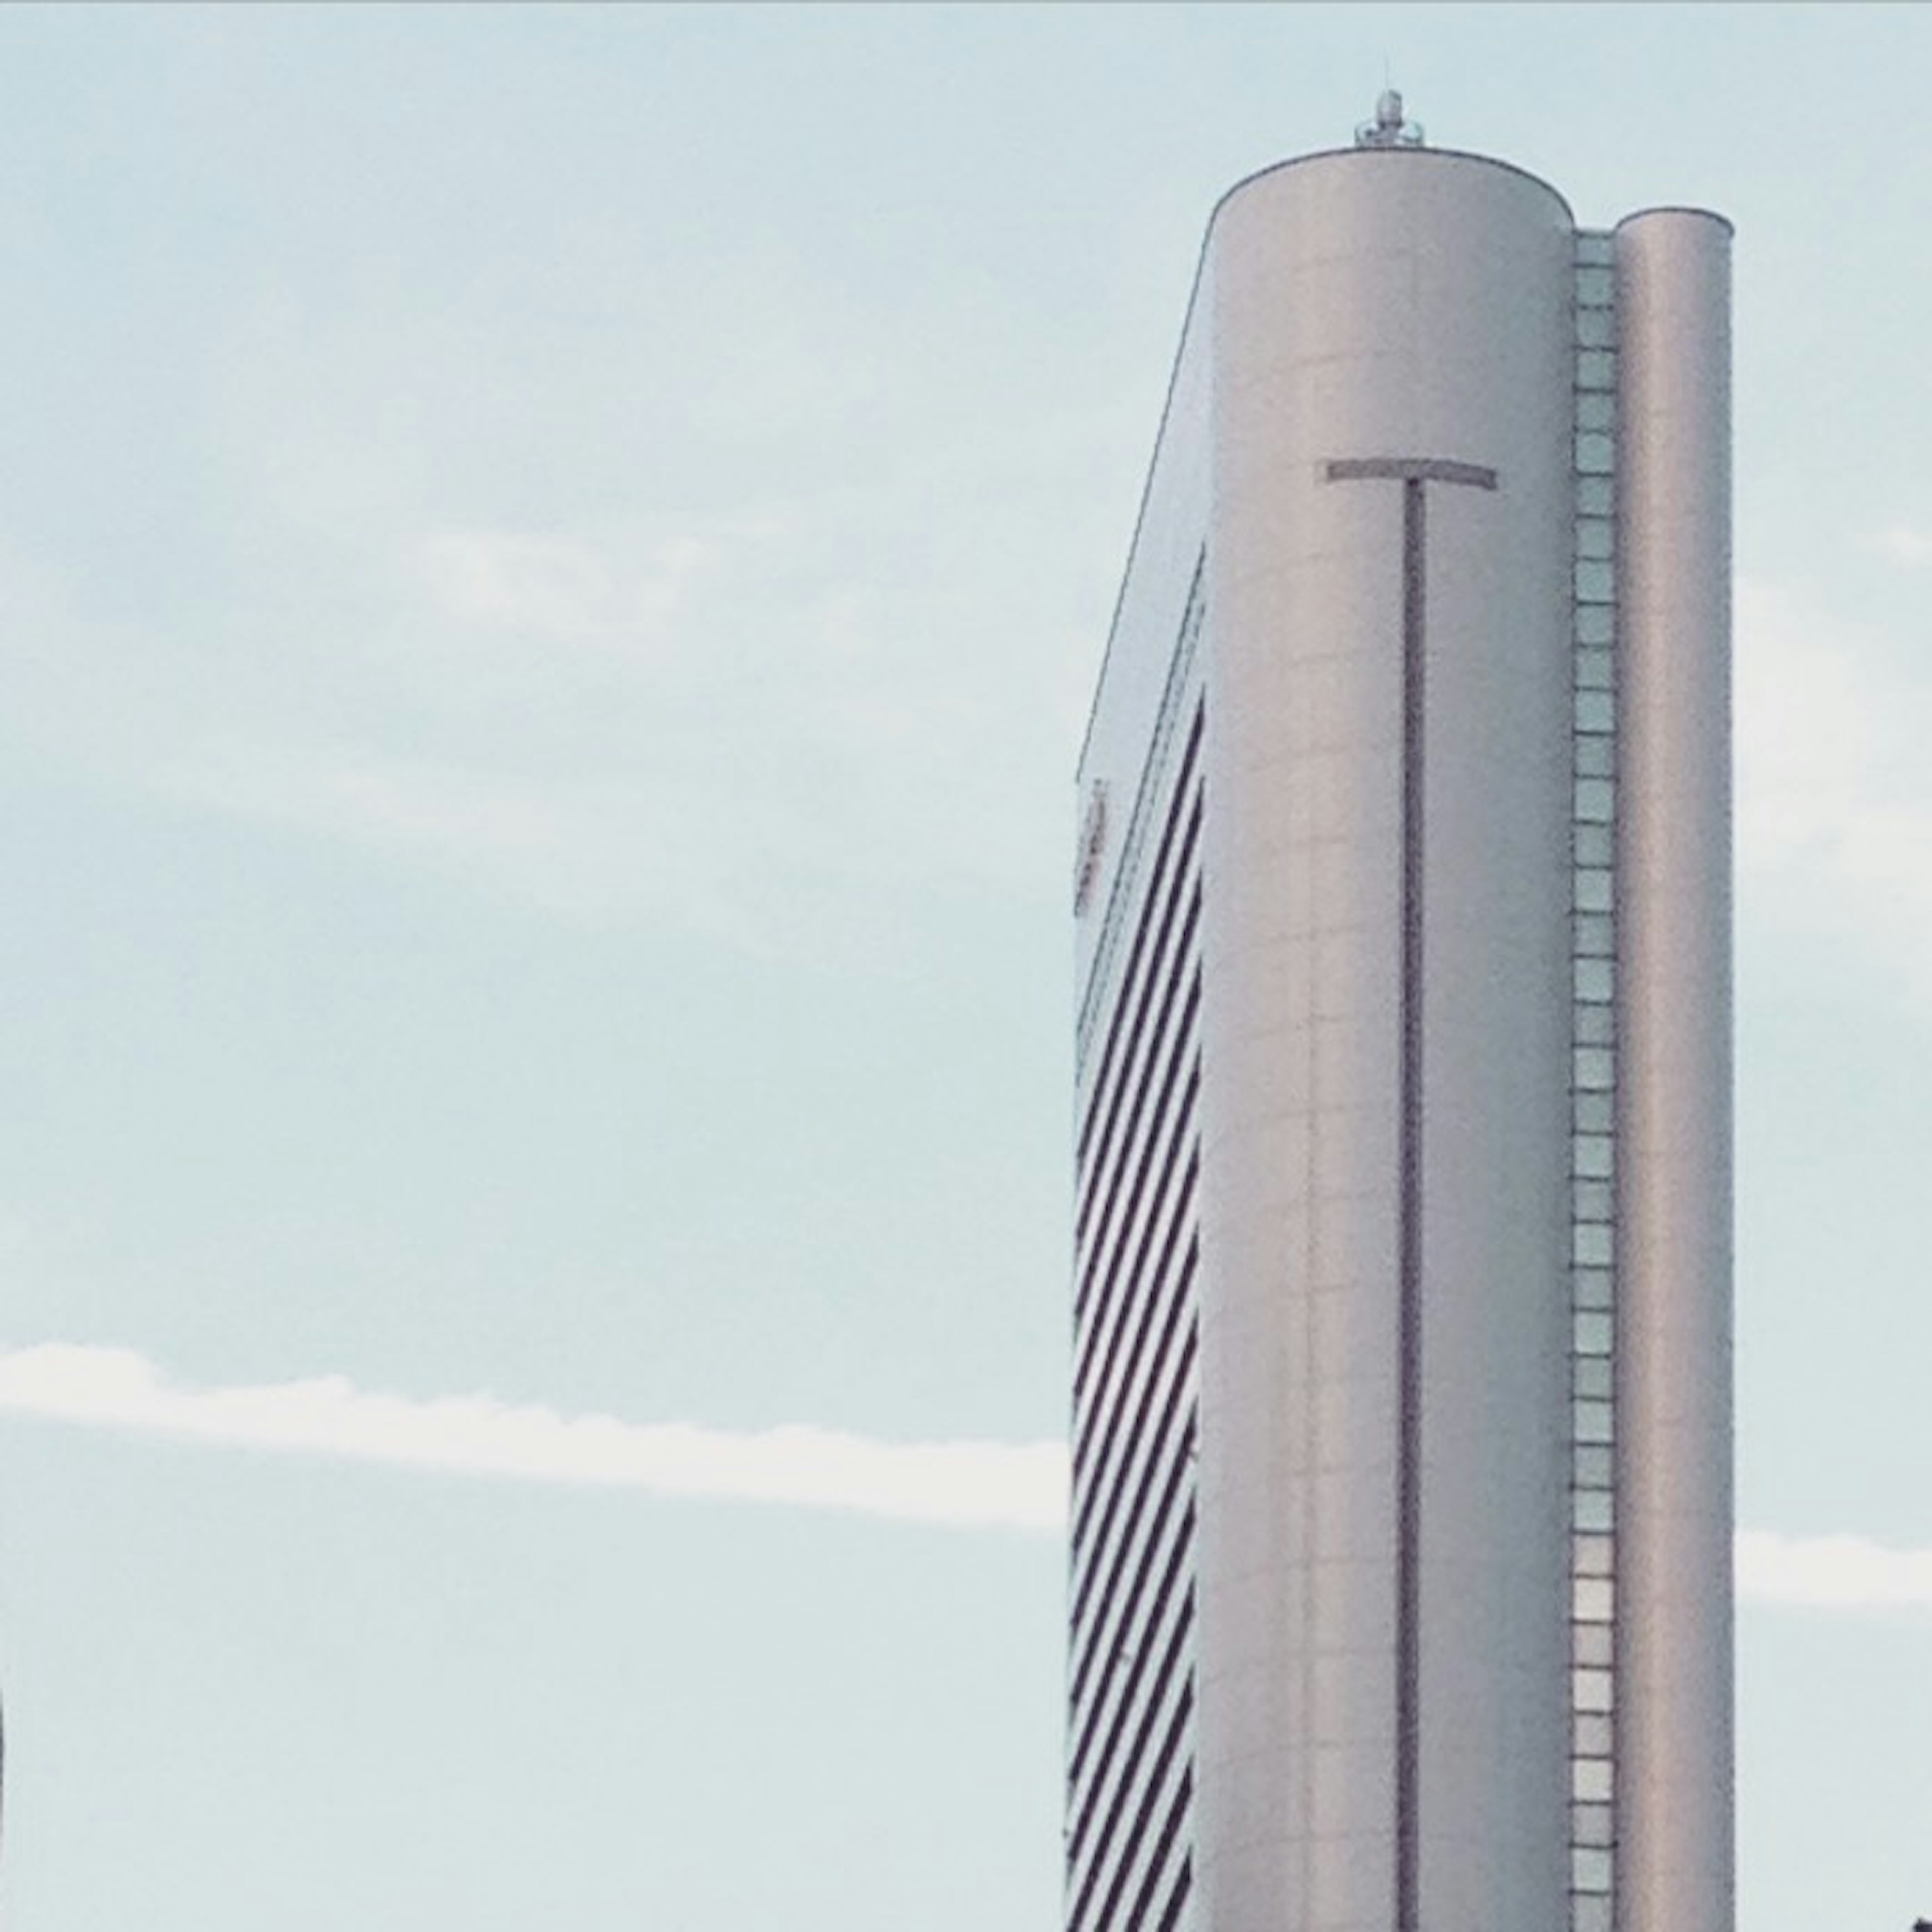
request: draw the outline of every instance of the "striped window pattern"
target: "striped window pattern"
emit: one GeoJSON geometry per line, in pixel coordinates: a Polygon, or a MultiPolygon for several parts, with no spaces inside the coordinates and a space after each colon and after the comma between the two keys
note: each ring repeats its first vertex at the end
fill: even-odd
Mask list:
{"type": "Polygon", "coordinates": [[[1141,837],[1125,850],[1108,912],[1118,922],[1119,958],[1095,963],[1112,980],[1111,998],[1089,1004],[1094,1064],[1077,1141],[1066,1884],[1067,1932],[1172,1932],[1183,1923],[1192,1884],[1195,1450],[1198,1417],[1198,1212],[1202,710],[1185,662],[1202,621],[1198,574],[1179,641],[1165,729],[1156,733],[1135,814],[1141,837]]]}

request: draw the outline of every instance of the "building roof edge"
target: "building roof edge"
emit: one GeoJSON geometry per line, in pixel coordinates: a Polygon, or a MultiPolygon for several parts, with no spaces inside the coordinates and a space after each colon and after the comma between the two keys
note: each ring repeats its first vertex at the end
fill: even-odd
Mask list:
{"type": "Polygon", "coordinates": [[[1370,164],[1384,164],[1395,158],[1404,162],[1447,160],[1491,167],[1516,176],[1544,190],[1563,208],[1573,228],[1578,225],[1569,200],[1546,179],[1517,164],[1472,152],[1426,146],[1384,147],[1351,147],[1322,149],[1287,158],[1252,171],[1233,183],[1214,202],[1206,224],[1210,234],[1222,210],[1234,196],[1266,177],[1312,163],[1342,160],[1366,161],[1370,164]]]}
{"type": "Polygon", "coordinates": [[[1268,164],[1237,179],[1214,200],[1204,225],[1180,334],[1170,366],[1168,380],[1120,580],[1076,764],[1076,773],[1084,770],[1117,632],[1164,438],[1176,384],[1217,221],[1232,197],[1268,176],[1310,163],[1348,159],[1382,164],[1393,155],[1408,160],[1446,160],[1494,168],[1517,176],[1545,192],[1562,208],[1573,230],[1579,226],[1568,198],[1542,177],[1516,164],[1466,151],[1430,146],[1352,147],[1319,149],[1268,164]]]}
{"type": "Polygon", "coordinates": [[[1663,204],[1641,208],[1623,216],[1616,224],[1612,232],[1635,222],[1652,216],[1671,214],[1690,216],[1710,220],[1720,226],[1729,236],[1736,236],[1736,225],[1730,218],[1717,211],[1698,206],[1686,204],[1663,204]]]}
{"type": "Polygon", "coordinates": [[[1084,770],[1103,690],[1152,493],[1155,473],[1161,457],[1174,399],[1206,268],[1213,223],[1211,215],[1197,254],[1182,327],[1171,362],[1160,419],[1144,477],[1126,556],[1112,608],[1106,644],[1094,682],[1075,769],[1076,784],[1084,770]]]}

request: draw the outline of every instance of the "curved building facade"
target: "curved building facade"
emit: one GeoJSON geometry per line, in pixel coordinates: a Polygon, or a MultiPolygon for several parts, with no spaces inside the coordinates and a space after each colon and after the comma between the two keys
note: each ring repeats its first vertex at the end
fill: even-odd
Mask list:
{"type": "Polygon", "coordinates": [[[1070,1931],[1718,1932],[1731,1924],[1727,225],[1700,212],[1657,211],[1588,232],[1546,185],[1499,162],[1421,147],[1388,104],[1354,148],[1291,161],[1238,185],[1214,213],[1083,756],[1076,875],[1077,1168],[1066,1918],[1070,1931]]]}

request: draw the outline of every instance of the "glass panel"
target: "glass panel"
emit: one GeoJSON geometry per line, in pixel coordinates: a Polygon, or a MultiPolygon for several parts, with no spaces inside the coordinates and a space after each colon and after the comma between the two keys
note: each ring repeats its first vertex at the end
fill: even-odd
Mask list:
{"type": "Polygon", "coordinates": [[[1608,823],[1612,820],[1614,807],[1614,788],[1609,781],[1600,778],[1579,779],[1576,784],[1574,817],[1582,822],[1608,823]]]}
{"type": "Polygon", "coordinates": [[[1604,1090],[1613,1087],[1615,1080],[1614,1054],[1608,1048],[1597,1047],[1580,1047],[1573,1052],[1573,1085],[1580,1090],[1604,1090]]]}
{"type": "Polygon", "coordinates": [[[1614,607],[1609,604],[1578,605],[1574,612],[1576,640],[1580,645],[1588,646],[1607,646],[1613,643],[1616,616],[1614,607]]]}
{"type": "Polygon", "coordinates": [[[1613,1126],[1612,1097],[1607,1094],[1578,1094],[1572,1095],[1573,1118],[1576,1130],[1584,1132],[1609,1132],[1613,1126]]]}
{"type": "Polygon", "coordinates": [[[1615,728],[1614,698],[1609,692],[1585,691],[1576,693],[1575,702],[1575,728],[1580,733],[1609,733],[1615,728]]]}
{"type": "Polygon", "coordinates": [[[1613,440],[1609,434],[1600,431],[1580,431],[1574,439],[1574,466],[1579,475],[1606,476],[1613,472],[1615,458],[1613,440]]]}
{"type": "Polygon", "coordinates": [[[1608,1577],[1611,1574],[1614,1555],[1614,1542],[1609,1535],[1580,1534],[1572,1536],[1572,1570],[1577,1578],[1608,1577]]]}
{"type": "Polygon", "coordinates": [[[1607,1046],[1614,1042],[1615,1010],[1608,1005],[1582,1006],[1573,1010],[1573,1041],[1580,1045],[1607,1046]]]}
{"type": "Polygon", "coordinates": [[[1611,738],[1598,736],[1578,736],[1574,742],[1574,768],[1578,776],[1606,778],[1615,776],[1615,744],[1611,738]]]}
{"type": "Polygon", "coordinates": [[[1576,398],[1576,424],[1580,430],[1610,431],[1614,427],[1615,398],[1612,393],[1602,391],[1580,392],[1576,398]]]}
{"type": "MultiPolygon", "coordinates": [[[[1612,661],[1608,650],[1590,648],[1579,650],[1576,655],[1576,685],[1581,688],[1612,688],[1613,683],[1612,661]]],[[[1577,614],[1580,622],[1587,613],[1580,610],[1577,614]]]]}
{"type": "MultiPolygon", "coordinates": [[[[1580,515],[1575,527],[1575,554],[1580,558],[1608,560],[1614,555],[1615,522],[1610,518],[1580,515]]],[[[1603,394],[1579,398],[1580,425],[1586,428],[1607,426],[1612,399],[1603,394]],[[1589,422],[1584,413],[1586,404],[1603,413],[1604,421],[1600,424],[1589,422]]]]}
{"type": "Polygon", "coordinates": [[[1573,1894],[1571,1900],[1571,1932],[1612,1932],[1611,1899],[1607,1894],[1573,1894]]]}
{"type": "Polygon", "coordinates": [[[1608,1400],[1612,1396],[1611,1362],[1604,1358],[1579,1357],[1573,1363],[1573,1394],[1580,1398],[1608,1400]]]}
{"type": "MultiPolygon", "coordinates": [[[[1576,603],[1615,603],[1617,599],[1617,566],[1606,563],[1599,556],[1581,556],[1576,562],[1576,603]]],[[[1579,436],[1579,442],[1588,442],[1588,436],[1579,436]]]]}
{"type": "Polygon", "coordinates": [[[1578,346],[1583,348],[1614,348],[1616,340],[1616,316],[1613,310],[1596,309],[1580,309],[1576,311],[1575,336],[1578,346]]]}
{"type": "MultiPolygon", "coordinates": [[[[1577,826],[1572,828],[1573,857],[1576,864],[1608,867],[1612,861],[1613,835],[1610,827],[1598,826],[1577,826]]],[[[1607,999],[1611,997],[1607,981],[1601,994],[1588,993],[1579,989],[1578,998],[1607,999]]]]}
{"type": "Polygon", "coordinates": [[[1578,1758],[1572,1760],[1572,1796],[1576,1801],[1590,1802],[1609,1802],[1612,1795],[1612,1768],[1606,1758],[1578,1758]]]}
{"type": "Polygon", "coordinates": [[[1607,1625],[1613,1617],[1613,1586],[1607,1578],[1586,1578],[1576,1580],[1573,1585],[1574,1616],[1577,1623],[1607,1625]]]}
{"type": "Polygon", "coordinates": [[[1580,390],[1614,388],[1616,380],[1616,354],[1609,350],[1588,350],[1580,351],[1576,358],[1576,386],[1580,390]]]}
{"type": "Polygon", "coordinates": [[[1576,1666],[1608,1668],[1612,1664],[1613,1630],[1607,1622],[1589,1623],[1577,1622],[1572,1624],[1572,1664],[1576,1666]]]}
{"type": "Polygon", "coordinates": [[[1613,1318],[1606,1312],[1580,1312],[1573,1317],[1573,1350],[1577,1355],[1588,1357],[1608,1356],[1611,1353],[1613,1338],[1613,1318]]]}
{"type": "Polygon", "coordinates": [[[1610,1806],[1606,1802],[1574,1804],[1572,1810],[1571,1835],[1573,1844],[1580,1846],[1608,1847],[1612,1844],[1612,1816],[1610,1806]]]}
{"type": "Polygon", "coordinates": [[[1572,1302],[1576,1310],[1608,1310],[1612,1305],[1612,1276],[1607,1268],[1578,1268],[1573,1270],[1572,1302]]]}
{"type": "Polygon", "coordinates": [[[1576,301],[1580,308],[1609,308],[1614,301],[1614,275],[1610,267],[1580,267],[1576,272],[1576,301]]]}
{"type": "Polygon", "coordinates": [[[1576,1220],[1592,1222],[1609,1221],[1612,1213],[1611,1190],[1603,1180],[1577,1180],[1573,1186],[1573,1215],[1576,1220]]]}
{"type": "Polygon", "coordinates": [[[1572,1852],[1572,1889],[1580,1893],[1605,1894],[1610,1890],[1612,1876],[1612,1854],[1606,1850],[1577,1848],[1572,1852]]]}
{"type": "Polygon", "coordinates": [[[1608,1135],[1580,1135],[1572,1137],[1572,1174],[1580,1178],[1608,1179],[1615,1173],[1614,1141],[1608,1135]]]}
{"type": "Polygon", "coordinates": [[[1614,511],[1614,490],[1611,479],[1603,478],[1579,478],[1576,484],[1576,508],[1580,515],[1611,515],[1614,511]]]}
{"type": "Polygon", "coordinates": [[[1610,232],[1579,230],[1575,235],[1575,260],[1580,264],[1609,264],[1614,260],[1614,237],[1610,232]]]}
{"type": "Polygon", "coordinates": [[[1606,1401],[1579,1401],[1573,1404],[1573,1439],[1579,1444],[1608,1444],[1615,1440],[1612,1406],[1606,1401]]]}
{"type": "Polygon", "coordinates": [[[1573,953],[1581,957],[1608,957],[1614,952],[1614,928],[1611,915],[1601,914],[1577,914],[1573,919],[1573,953]]]}
{"type": "Polygon", "coordinates": [[[1612,1726],[1607,1716],[1595,1716],[1579,1713],[1573,1719],[1572,1737],[1574,1751],[1578,1756],[1607,1759],[1612,1753],[1612,1726]]]}
{"type": "Polygon", "coordinates": [[[1613,1528],[1613,1498],[1611,1492],[1604,1490],[1578,1490],[1572,1492],[1572,1526],[1577,1531],[1609,1533],[1613,1528]]]}
{"type": "MultiPolygon", "coordinates": [[[[1607,869],[1587,868],[1579,870],[1574,876],[1574,902],[1577,910],[1589,912],[1606,912],[1612,910],[1612,887],[1611,874],[1607,869]]],[[[1610,749],[1607,740],[1588,740],[1590,747],[1610,749]]]]}
{"type": "Polygon", "coordinates": [[[1608,1713],[1613,1709],[1613,1679],[1610,1671],[1596,1669],[1580,1669],[1571,1671],[1571,1702],[1573,1712],[1585,1713],[1608,1713]]]}
{"type": "Polygon", "coordinates": [[[1580,1268],[1608,1270],[1614,1260],[1612,1229],[1607,1223],[1594,1222],[1572,1226],[1572,1261],[1580,1268]]]}
{"type": "MultiPolygon", "coordinates": [[[[1580,1047],[1591,1047],[1599,1053],[1606,1053],[1615,1046],[1617,1033],[1617,1009],[1614,1006],[1574,1006],[1570,1010],[1570,1039],[1580,1047]]],[[[1612,1156],[1592,1178],[1601,1181],[1613,1164],[1612,1156]]],[[[1578,960],[1584,966],[1602,966],[1604,960],[1578,960]]],[[[1616,1086],[1616,1080],[1611,1080],[1609,1086],[1616,1086]]]]}
{"type": "Polygon", "coordinates": [[[1608,1491],[1612,1480],[1612,1453],[1606,1448],[1580,1444],[1572,1450],[1573,1479],[1579,1491],[1608,1491]]]}

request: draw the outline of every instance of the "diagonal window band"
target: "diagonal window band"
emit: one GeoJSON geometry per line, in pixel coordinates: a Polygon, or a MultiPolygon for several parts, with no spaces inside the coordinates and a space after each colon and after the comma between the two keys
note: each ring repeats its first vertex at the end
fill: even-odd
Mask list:
{"type": "Polygon", "coordinates": [[[1426,485],[1434,483],[1496,490],[1498,472],[1484,466],[1445,459],[1376,456],[1328,460],[1323,469],[1327,482],[1396,482],[1402,484],[1402,756],[1397,1334],[1398,1409],[1396,1456],[1395,1932],[1420,1932],[1419,1756],[1422,1309],[1424,879],[1426,674],[1426,485]]]}

